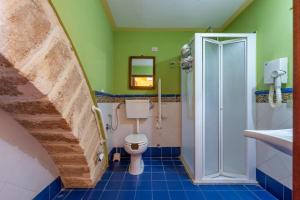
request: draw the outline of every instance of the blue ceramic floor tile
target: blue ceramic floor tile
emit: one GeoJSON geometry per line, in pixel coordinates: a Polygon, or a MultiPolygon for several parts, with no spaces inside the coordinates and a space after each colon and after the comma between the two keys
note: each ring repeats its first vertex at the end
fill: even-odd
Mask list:
{"type": "Polygon", "coordinates": [[[109,171],[105,172],[101,179],[102,180],[109,180],[110,176],[111,176],[112,172],[107,172],[109,171]]]}
{"type": "Polygon", "coordinates": [[[272,195],[269,193],[265,191],[253,191],[254,194],[260,198],[258,199],[265,200],[277,200],[277,198],[276,198],[272,195]]]}
{"type": "Polygon", "coordinates": [[[169,173],[165,173],[166,180],[169,181],[176,181],[174,180],[179,181],[179,178],[178,173],[174,172],[176,173],[167,172],[169,173]]]}
{"type": "Polygon", "coordinates": [[[249,191],[237,191],[236,193],[239,197],[240,199],[245,200],[257,200],[259,199],[253,192],[249,191]]]}
{"type": "Polygon", "coordinates": [[[205,199],[210,200],[222,200],[221,196],[220,195],[217,191],[202,191],[203,196],[204,194],[205,199]]]}
{"type": "Polygon", "coordinates": [[[125,181],[122,183],[121,190],[131,190],[135,191],[137,186],[137,182],[135,181],[125,181]]]}
{"type": "Polygon", "coordinates": [[[152,190],[152,185],[151,181],[140,181],[136,183],[138,184],[137,185],[136,189],[139,190],[152,190]]]}
{"type": "Polygon", "coordinates": [[[163,173],[152,173],[152,180],[167,180],[165,178],[165,174],[163,173]]]}
{"type": "Polygon", "coordinates": [[[109,181],[106,186],[105,189],[106,190],[120,190],[121,186],[122,186],[122,182],[120,181],[109,181]]]}
{"type": "Polygon", "coordinates": [[[152,190],[167,190],[168,189],[167,186],[167,182],[165,181],[152,181],[152,190]]]}
{"type": "Polygon", "coordinates": [[[200,185],[198,186],[200,190],[205,191],[209,191],[216,190],[214,185],[200,185]]]}
{"type": "Polygon", "coordinates": [[[185,181],[190,180],[187,173],[178,173],[178,176],[181,181],[185,181]]]}
{"type": "Polygon", "coordinates": [[[86,200],[96,200],[100,199],[101,195],[102,195],[102,191],[98,190],[93,190],[88,192],[85,194],[85,195],[83,199],[86,200]]]}
{"type": "Polygon", "coordinates": [[[64,190],[60,191],[55,197],[55,200],[62,200],[66,198],[69,194],[71,191],[69,190],[64,190]]]}
{"type": "Polygon", "coordinates": [[[151,167],[152,166],[144,166],[144,173],[151,173],[152,172],[151,167]]]}
{"type": "Polygon", "coordinates": [[[170,199],[173,200],[188,200],[188,198],[184,191],[169,191],[170,199]]]}
{"type": "Polygon", "coordinates": [[[138,176],[138,181],[151,181],[151,173],[144,173],[138,176]]]}
{"type": "Polygon", "coordinates": [[[259,191],[264,190],[261,186],[255,185],[245,185],[246,188],[251,191],[257,191],[258,190],[259,191]]]}
{"type": "Polygon", "coordinates": [[[164,167],[162,166],[152,166],[152,173],[159,172],[164,172],[164,167]]]}
{"type": "Polygon", "coordinates": [[[186,191],[186,195],[187,195],[189,200],[205,200],[204,196],[203,195],[200,191],[186,191]]]}
{"type": "Polygon", "coordinates": [[[124,177],[124,181],[137,181],[139,177],[139,176],[128,174],[130,173],[126,173],[124,177]]]}
{"type": "Polygon", "coordinates": [[[167,200],[171,199],[169,197],[168,191],[153,191],[153,200],[167,200]]]}
{"type": "Polygon", "coordinates": [[[100,200],[116,200],[118,196],[118,192],[114,191],[103,191],[102,196],[101,194],[100,200]]]}
{"type": "Polygon", "coordinates": [[[87,190],[72,190],[69,194],[69,195],[65,196],[67,197],[63,199],[65,200],[82,200],[83,196],[87,193],[87,190]]]}
{"type": "Polygon", "coordinates": [[[102,180],[100,181],[96,184],[96,185],[94,189],[97,190],[103,190],[107,184],[108,181],[106,180],[102,180]]]}
{"type": "Polygon", "coordinates": [[[60,178],[58,177],[57,179],[50,184],[50,189],[49,187],[50,196],[49,194],[50,199],[52,199],[61,191],[62,187],[62,183],[60,178]]]}
{"type": "Polygon", "coordinates": [[[117,173],[113,173],[110,178],[110,181],[122,181],[125,175],[125,173],[121,172],[117,173]]]}
{"type": "Polygon", "coordinates": [[[152,166],[162,166],[163,165],[161,160],[152,160],[151,163],[152,166]]]}
{"type": "MultiPolygon", "coordinates": [[[[56,196],[55,200],[74,200],[78,199],[83,200],[268,200],[277,199],[261,187],[257,185],[244,185],[226,184],[204,185],[194,185],[189,179],[187,174],[178,158],[158,158],[145,158],[144,161],[149,161],[149,165],[145,167],[145,171],[140,175],[136,176],[128,173],[128,168],[129,160],[124,159],[124,166],[113,165],[104,175],[102,180],[98,182],[95,188],[90,190],[82,190],[78,189],[68,190],[63,190],[56,196]]],[[[285,200],[291,200],[291,191],[287,188],[283,188],[285,193],[285,200]]],[[[274,189],[276,185],[270,179],[267,183],[274,189]]]]}
{"type": "Polygon", "coordinates": [[[166,160],[168,161],[163,161],[163,165],[166,166],[173,166],[174,164],[175,163],[171,160],[166,160]]]}
{"type": "Polygon", "coordinates": [[[135,198],[135,191],[120,191],[118,196],[117,200],[134,200],[135,198]]]}
{"type": "Polygon", "coordinates": [[[167,173],[178,173],[176,166],[164,166],[164,171],[167,173]]]}
{"type": "Polygon", "coordinates": [[[136,191],[135,200],[152,200],[152,192],[150,191],[136,191]]]}
{"type": "Polygon", "coordinates": [[[240,199],[237,194],[233,191],[219,191],[219,193],[223,200],[240,200],[240,199]]]}
{"type": "Polygon", "coordinates": [[[198,185],[193,184],[191,181],[183,181],[180,183],[182,183],[184,190],[188,191],[193,190],[191,191],[199,190],[199,189],[198,185]]]}
{"type": "Polygon", "coordinates": [[[167,181],[168,190],[183,190],[183,187],[181,182],[179,181],[167,181]]]}

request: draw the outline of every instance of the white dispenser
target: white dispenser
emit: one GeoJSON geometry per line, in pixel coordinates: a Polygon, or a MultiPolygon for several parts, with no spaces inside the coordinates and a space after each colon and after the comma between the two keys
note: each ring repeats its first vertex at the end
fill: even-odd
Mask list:
{"type": "Polygon", "coordinates": [[[264,68],[264,83],[266,84],[270,84],[269,98],[269,102],[271,106],[272,107],[276,107],[280,106],[282,102],[281,85],[281,84],[286,83],[287,83],[287,79],[288,59],[286,56],[285,58],[281,58],[267,62],[265,63],[264,68]],[[274,91],[276,95],[276,102],[274,102],[274,91]]]}

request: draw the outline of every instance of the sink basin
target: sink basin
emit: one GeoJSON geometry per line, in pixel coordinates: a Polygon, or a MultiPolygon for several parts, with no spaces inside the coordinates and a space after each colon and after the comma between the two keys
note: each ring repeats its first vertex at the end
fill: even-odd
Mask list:
{"type": "Polygon", "coordinates": [[[247,137],[254,138],[254,139],[262,141],[287,154],[292,155],[293,141],[293,129],[282,129],[278,130],[245,130],[243,134],[247,137]]]}

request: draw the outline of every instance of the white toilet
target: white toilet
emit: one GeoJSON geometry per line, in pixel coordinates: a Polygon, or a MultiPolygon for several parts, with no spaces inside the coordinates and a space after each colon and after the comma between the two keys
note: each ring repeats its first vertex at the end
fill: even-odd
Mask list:
{"type": "Polygon", "coordinates": [[[149,100],[127,100],[125,101],[126,107],[126,114],[127,118],[136,120],[136,132],[129,135],[125,138],[124,150],[131,155],[131,159],[129,169],[129,173],[133,175],[138,175],[144,172],[144,164],[142,158],[142,154],[146,151],[148,143],[148,139],[147,139],[146,135],[140,133],[139,126],[139,121],[140,119],[144,119],[149,117],[149,100]]]}

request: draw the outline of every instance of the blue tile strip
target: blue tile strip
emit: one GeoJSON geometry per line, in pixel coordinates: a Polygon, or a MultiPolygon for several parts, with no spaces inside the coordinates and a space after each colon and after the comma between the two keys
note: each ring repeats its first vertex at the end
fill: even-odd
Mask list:
{"type": "MultiPolygon", "coordinates": [[[[181,152],[180,147],[148,147],[146,151],[143,153],[143,157],[147,157],[149,158],[153,157],[153,158],[174,157],[174,158],[179,157],[181,152]]],[[[117,152],[119,152],[120,153],[122,158],[127,158],[131,156],[125,151],[126,150],[122,147],[116,147],[118,148],[113,148],[109,154],[109,159],[112,160],[113,154],[117,152]]]]}
{"type": "MultiPolygon", "coordinates": [[[[267,90],[263,90],[261,91],[257,91],[255,92],[256,96],[256,103],[268,103],[269,101],[268,97],[269,93],[269,91],[267,90]]],[[[282,88],[282,101],[283,103],[287,103],[288,100],[294,98],[292,97],[293,93],[293,88],[282,88]]]]}
{"type": "Polygon", "coordinates": [[[58,177],[51,183],[46,187],[37,195],[32,199],[35,200],[50,200],[54,199],[55,196],[61,191],[62,187],[62,182],[60,178],[61,177],[58,177]]]}
{"type": "MultiPolygon", "coordinates": [[[[283,88],[281,89],[282,93],[293,93],[293,88],[283,88]]],[[[255,93],[256,95],[269,94],[269,90],[259,90],[261,91],[256,91],[255,93]]]]}
{"type": "MultiPolygon", "coordinates": [[[[222,184],[200,185],[194,185],[189,179],[180,160],[177,158],[158,158],[154,157],[150,158],[144,158],[145,164],[144,173],[137,176],[132,175],[128,173],[128,170],[130,159],[125,157],[122,163],[111,163],[109,167],[102,178],[93,189],[73,189],[63,190],[56,196],[55,200],[140,200],[277,200],[274,196],[258,185],[254,184],[222,184]]],[[[164,150],[160,149],[162,153],[164,150]]],[[[165,150],[169,153],[168,149],[165,150]]]]}
{"type": "MultiPolygon", "coordinates": [[[[145,98],[149,99],[153,102],[157,102],[157,94],[119,94],[115,95],[113,94],[96,91],[95,92],[95,93],[97,100],[98,103],[116,103],[124,102],[126,98],[127,99],[145,99],[145,98]]],[[[162,94],[162,101],[165,102],[180,102],[181,98],[181,95],[179,94],[162,94]]]]}
{"type": "Polygon", "coordinates": [[[292,198],[292,190],[288,188],[271,177],[258,169],[256,171],[256,178],[259,184],[265,189],[273,195],[280,200],[291,200],[292,198]]]}

